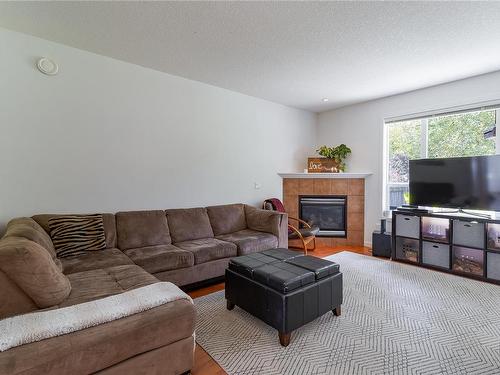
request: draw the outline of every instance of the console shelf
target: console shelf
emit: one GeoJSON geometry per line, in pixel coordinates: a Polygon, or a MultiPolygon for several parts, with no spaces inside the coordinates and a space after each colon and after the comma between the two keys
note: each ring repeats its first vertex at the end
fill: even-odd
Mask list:
{"type": "Polygon", "coordinates": [[[451,214],[416,213],[396,210],[393,214],[392,243],[392,260],[438,270],[493,283],[500,284],[500,220],[496,220],[451,214]]]}

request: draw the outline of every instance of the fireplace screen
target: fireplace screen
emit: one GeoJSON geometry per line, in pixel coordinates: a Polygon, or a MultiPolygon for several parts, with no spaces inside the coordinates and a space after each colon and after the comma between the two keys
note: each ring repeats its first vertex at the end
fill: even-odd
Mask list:
{"type": "Polygon", "coordinates": [[[346,208],[347,198],[344,196],[299,196],[299,218],[309,223],[309,224],[318,226],[320,229],[318,236],[338,237],[346,237],[347,220],[346,213],[346,208]]]}

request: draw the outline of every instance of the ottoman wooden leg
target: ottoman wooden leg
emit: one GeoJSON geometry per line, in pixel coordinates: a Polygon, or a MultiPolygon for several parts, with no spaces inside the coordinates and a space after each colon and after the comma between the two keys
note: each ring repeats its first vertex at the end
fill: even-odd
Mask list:
{"type": "Polygon", "coordinates": [[[235,306],[235,304],[228,300],[226,301],[227,303],[227,309],[229,310],[233,310],[235,306]]]}
{"type": "Polygon", "coordinates": [[[332,311],[335,316],[340,316],[341,314],[341,306],[337,306],[339,307],[334,308],[332,311]]]}
{"type": "Polygon", "coordinates": [[[291,333],[287,333],[279,332],[278,331],[280,344],[284,347],[286,347],[289,345],[291,337],[291,333]]]}

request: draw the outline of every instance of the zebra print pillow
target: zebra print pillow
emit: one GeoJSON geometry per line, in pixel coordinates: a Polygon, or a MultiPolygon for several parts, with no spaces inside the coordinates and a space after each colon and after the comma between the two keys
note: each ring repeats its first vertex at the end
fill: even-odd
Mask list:
{"type": "Polygon", "coordinates": [[[103,220],[102,215],[96,214],[94,215],[63,215],[51,218],[48,222],[50,231],[50,235],[56,251],[57,257],[66,257],[83,253],[89,251],[102,250],[106,248],[103,220]]]}

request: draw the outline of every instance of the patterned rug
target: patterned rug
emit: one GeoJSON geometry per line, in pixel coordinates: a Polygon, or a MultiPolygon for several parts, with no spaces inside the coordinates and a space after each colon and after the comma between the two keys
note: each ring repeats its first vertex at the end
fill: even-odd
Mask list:
{"type": "Polygon", "coordinates": [[[279,345],[277,331],[237,307],[231,311],[226,310],[223,290],[194,300],[199,314],[195,339],[225,371],[230,374],[400,374],[500,374],[500,286],[494,285],[411,266],[347,252],[343,252],[327,258],[340,264],[344,279],[344,301],[341,318],[328,313],[292,333],[292,342],[286,349],[279,345]]]}

